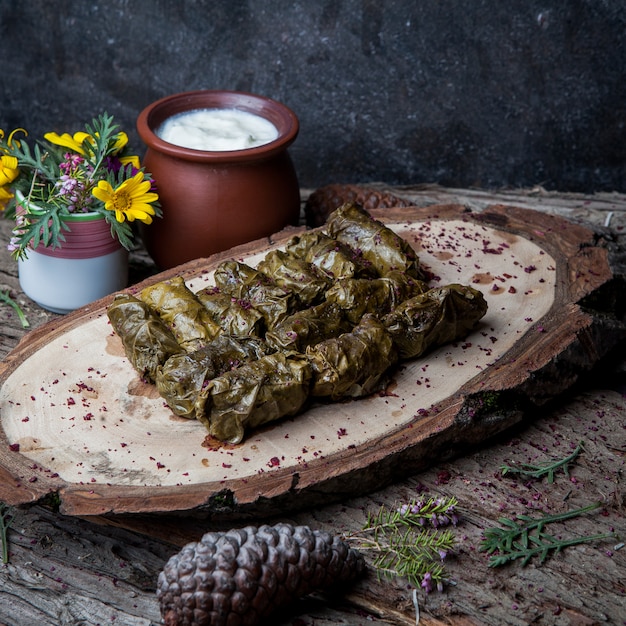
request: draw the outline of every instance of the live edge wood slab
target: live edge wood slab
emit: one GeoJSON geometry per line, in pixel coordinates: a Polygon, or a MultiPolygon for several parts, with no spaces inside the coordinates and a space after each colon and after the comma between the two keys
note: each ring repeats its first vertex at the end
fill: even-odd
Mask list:
{"type": "MultiPolygon", "coordinates": [[[[213,519],[256,516],[319,505],[332,499],[334,494],[361,494],[424,468],[436,458],[447,458],[523,419],[524,414],[566,390],[624,334],[624,327],[604,310],[594,311],[600,289],[610,289],[613,278],[607,251],[591,230],[542,213],[500,205],[475,215],[458,205],[438,205],[424,209],[409,207],[373,212],[416,248],[422,263],[433,276],[432,284],[466,283],[483,290],[490,311],[473,333],[424,357],[403,363],[384,392],[360,400],[312,405],[300,415],[268,426],[234,446],[205,442],[207,432],[199,421],[175,418],[152,385],[141,380],[126,358],[119,338],[112,332],[106,314],[109,297],[31,334],[6,359],[0,371],[0,472],[0,498],[10,504],[23,504],[56,493],[64,514],[99,515],[126,513],[202,513],[213,519]]],[[[241,259],[253,266],[270,249],[283,244],[295,231],[288,229],[267,240],[254,242],[213,258],[196,260],[147,280],[145,284],[180,274],[194,291],[213,283],[211,271],[225,258],[241,259]]]]}
{"type": "MultiPolygon", "coordinates": [[[[3,354],[12,349],[0,366],[1,390],[12,389],[2,400],[0,501],[19,504],[9,536],[10,562],[0,568],[0,624],[160,623],[153,590],[158,570],[177,547],[213,528],[284,518],[341,533],[359,529],[366,515],[383,503],[393,506],[421,493],[458,496],[464,520],[456,530],[459,546],[448,566],[453,583],[443,594],[418,595],[422,624],[572,624],[618,623],[623,614],[625,551],[612,549],[616,543],[571,549],[544,564],[489,570],[485,556],[476,550],[483,529],[504,515],[559,511],[601,501],[602,512],[567,525],[563,534],[590,534],[611,528],[624,537],[622,478],[626,438],[620,346],[624,337],[623,279],[620,238],[626,201],[620,196],[570,196],[532,191],[509,194],[418,187],[388,189],[423,208],[380,211],[379,217],[406,231],[431,269],[440,269],[441,283],[452,282],[453,274],[485,291],[491,311],[473,338],[404,368],[387,395],[373,399],[391,407],[397,419],[369,438],[363,436],[341,448],[357,430],[339,425],[320,447],[324,461],[289,462],[283,430],[277,464],[238,480],[218,479],[187,484],[154,484],[158,464],[142,469],[139,485],[106,484],[106,472],[88,485],[69,472],[64,479],[44,458],[28,458],[28,446],[11,445],[34,432],[19,430],[48,409],[32,404],[28,415],[13,412],[19,388],[15,372],[25,373],[20,407],[31,403],[32,378],[36,378],[34,397],[44,392],[49,370],[85,368],[85,349],[58,363],[54,345],[98,328],[107,299],[64,318],[41,311],[19,292],[13,264],[3,256],[4,281],[37,327],[25,334],[7,308],[1,309],[3,354]],[[582,439],[586,447],[568,476],[559,476],[555,484],[502,478],[499,465],[548,460],[563,456],[582,439]],[[50,510],[48,493],[58,494],[61,510],[50,510]],[[414,396],[402,389],[403,381],[422,389],[414,396]],[[457,265],[461,248],[469,259],[457,265]],[[14,423],[5,431],[5,416],[14,423]]],[[[411,591],[401,580],[382,582],[372,573],[341,601],[317,597],[298,606],[279,623],[317,624],[416,623],[411,591]]],[[[79,420],[111,397],[94,398],[95,385],[84,384],[74,390],[76,404],[91,403],[79,420]]],[[[217,258],[176,269],[191,281],[204,281],[217,258]]],[[[235,251],[244,258],[281,243],[291,232],[235,251]]],[[[150,263],[140,254],[134,256],[136,281],[151,273],[150,263]]],[[[105,333],[106,355],[118,363],[124,360],[110,333],[105,333]]],[[[132,385],[138,404],[155,400],[147,389],[132,385]]],[[[356,401],[362,416],[371,417],[370,402],[356,401]]],[[[231,449],[205,452],[232,458],[231,449]]],[[[306,414],[280,426],[293,428],[306,414]]],[[[337,423],[355,418],[340,412],[337,423]]],[[[275,427],[260,434],[271,441],[275,427]]],[[[63,471],[81,460],[72,456],[63,471]]]]}

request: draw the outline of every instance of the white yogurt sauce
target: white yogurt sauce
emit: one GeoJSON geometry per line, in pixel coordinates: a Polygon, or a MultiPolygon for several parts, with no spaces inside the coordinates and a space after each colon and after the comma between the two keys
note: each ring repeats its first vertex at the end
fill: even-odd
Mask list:
{"type": "Polygon", "coordinates": [[[199,109],[178,114],[167,119],[156,131],[157,136],[168,143],[197,150],[212,151],[221,151],[242,150],[266,144],[278,138],[278,130],[270,121],[260,116],[248,112],[235,109],[199,109]]]}

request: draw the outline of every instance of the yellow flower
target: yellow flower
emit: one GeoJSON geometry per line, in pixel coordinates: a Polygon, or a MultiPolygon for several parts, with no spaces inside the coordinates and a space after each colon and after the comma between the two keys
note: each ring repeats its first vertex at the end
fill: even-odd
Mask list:
{"type": "Polygon", "coordinates": [[[0,188],[14,181],[19,176],[18,160],[15,156],[3,155],[0,158],[0,188]]]}
{"type": "MultiPolygon", "coordinates": [[[[14,137],[17,133],[22,132],[26,136],[28,135],[27,131],[21,128],[16,128],[10,133],[8,138],[6,144],[8,148],[12,148],[14,143],[17,148],[20,148],[20,142],[16,139],[14,137]]],[[[5,135],[4,131],[0,128],[0,140],[3,140],[5,135]]]]}
{"type": "Polygon", "coordinates": [[[5,187],[0,187],[0,211],[2,211],[6,208],[6,204],[15,196],[10,190],[5,187]]]}
{"type": "Polygon", "coordinates": [[[132,156],[120,157],[120,162],[125,166],[131,164],[135,169],[139,170],[141,167],[139,156],[133,155],[132,156]]]}
{"type": "Polygon", "coordinates": [[[121,183],[115,190],[107,180],[100,180],[97,187],[93,189],[92,194],[104,203],[106,209],[115,212],[115,217],[118,222],[139,220],[147,224],[151,224],[155,209],[149,204],[158,200],[158,194],[150,192],[151,184],[149,180],[144,180],[144,172],[138,172],[135,176],[121,183]]]}
{"type": "Polygon", "coordinates": [[[87,138],[90,143],[94,143],[93,137],[84,131],[75,133],[72,137],[68,132],[61,135],[53,132],[44,134],[44,138],[51,143],[63,147],[67,148],[81,155],[85,156],[85,151],[83,143],[87,138]]]}
{"type": "MultiPolygon", "coordinates": [[[[51,143],[63,147],[67,148],[83,156],[87,156],[85,151],[84,144],[86,139],[91,145],[95,145],[95,138],[85,131],[75,132],[73,136],[67,133],[61,135],[51,132],[44,134],[44,138],[51,143]]],[[[118,153],[125,147],[128,142],[128,135],[124,132],[119,132],[115,137],[115,143],[111,152],[114,155],[118,153]]]]}
{"type": "Polygon", "coordinates": [[[128,142],[128,137],[126,133],[121,131],[116,135],[116,139],[112,153],[113,155],[117,154],[125,147],[128,142]]]}

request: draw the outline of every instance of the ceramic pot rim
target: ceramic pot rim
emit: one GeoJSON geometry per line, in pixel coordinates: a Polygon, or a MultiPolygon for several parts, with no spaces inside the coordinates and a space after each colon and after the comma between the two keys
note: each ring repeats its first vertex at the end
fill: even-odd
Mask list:
{"type": "MultiPolygon", "coordinates": [[[[78,222],[87,222],[99,219],[105,219],[102,213],[95,211],[89,211],[91,212],[71,213],[63,215],[63,221],[78,222]]],[[[45,213],[45,211],[37,206],[37,204],[28,201],[21,191],[16,190],[15,194],[18,205],[28,206],[30,213],[37,215],[41,215],[45,213]]]]}
{"type": "Polygon", "coordinates": [[[251,161],[270,157],[285,150],[296,138],[299,131],[299,120],[293,111],[284,104],[267,97],[245,92],[220,90],[199,90],[169,95],[148,105],[137,117],[137,130],[142,140],[148,147],[173,157],[195,162],[216,162],[251,161]],[[180,113],[205,108],[234,108],[258,115],[273,123],[278,131],[278,136],[275,140],[257,147],[227,151],[204,151],[178,146],[160,139],[154,132],[167,118],[180,113]]]}
{"type": "MultiPolygon", "coordinates": [[[[74,224],[75,228],[61,231],[64,238],[59,247],[45,246],[40,242],[35,251],[43,255],[53,257],[71,259],[84,259],[97,257],[117,251],[123,247],[118,239],[112,235],[111,228],[103,214],[96,211],[91,212],[63,215],[63,222],[74,224]]],[[[46,213],[34,204],[27,201],[21,192],[17,191],[16,196],[18,203],[22,206],[28,206],[31,213],[40,215],[46,213]]]]}

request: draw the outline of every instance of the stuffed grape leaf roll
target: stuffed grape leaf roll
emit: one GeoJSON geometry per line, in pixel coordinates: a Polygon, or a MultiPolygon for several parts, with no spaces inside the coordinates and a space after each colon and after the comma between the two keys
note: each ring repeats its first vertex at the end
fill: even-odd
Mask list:
{"type": "Polygon", "coordinates": [[[486,314],[488,306],[483,294],[470,286],[454,284],[435,288],[402,303],[393,311],[382,318],[382,322],[392,337],[402,359],[416,358],[432,348],[463,338],[473,329],[481,318],[486,314]]]}
{"type": "Polygon", "coordinates": [[[215,285],[225,292],[230,293],[238,292],[242,287],[246,287],[263,278],[256,269],[240,261],[230,259],[220,263],[215,270],[214,275],[215,285]]]}
{"type": "Polygon", "coordinates": [[[318,305],[298,311],[285,318],[272,329],[266,333],[265,338],[267,342],[277,350],[293,350],[303,353],[307,346],[318,343],[323,340],[338,336],[343,333],[350,331],[353,325],[349,323],[341,308],[332,302],[324,302],[318,305]]]}
{"type": "Polygon", "coordinates": [[[262,314],[265,321],[266,328],[271,328],[278,322],[296,309],[296,297],[291,291],[275,283],[270,277],[242,262],[229,260],[221,263],[216,269],[214,275],[216,286],[222,291],[241,301],[249,302],[251,306],[262,314]]]}
{"type": "Polygon", "coordinates": [[[279,249],[269,251],[259,263],[257,269],[267,275],[277,284],[295,294],[299,302],[299,308],[306,308],[318,303],[323,299],[324,293],[332,282],[327,276],[316,270],[313,265],[300,258],[279,249]]]}
{"type": "Polygon", "coordinates": [[[375,313],[379,315],[387,314],[403,301],[428,290],[427,284],[398,271],[392,271],[387,276],[373,279],[359,278],[347,278],[336,281],[326,293],[326,301],[334,304],[343,311],[344,316],[354,325],[358,324],[363,315],[367,313],[375,313]]]}
{"type": "Polygon", "coordinates": [[[207,398],[205,415],[199,418],[206,426],[210,434],[221,441],[236,444],[242,441],[247,431],[269,422],[298,413],[305,404],[309,396],[311,369],[309,362],[305,356],[297,353],[277,352],[248,363],[211,380],[208,385],[209,397],[207,398]]]}
{"type": "Polygon", "coordinates": [[[375,219],[366,211],[353,203],[346,203],[334,211],[328,218],[326,226],[327,234],[349,246],[373,266],[379,276],[386,276],[390,271],[397,270],[403,272],[415,279],[423,280],[425,275],[420,265],[417,255],[409,243],[380,221],[375,219]]]}
{"type": "Polygon", "coordinates": [[[163,365],[159,366],[156,375],[156,386],[160,394],[174,413],[182,417],[193,419],[204,414],[206,400],[208,393],[208,381],[226,372],[241,366],[249,361],[258,359],[272,351],[263,340],[253,337],[235,337],[227,335],[220,335],[210,343],[194,352],[177,354],[169,358],[163,365]]]}
{"type": "Polygon", "coordinates": [[[196,296],[185,283],[181,275],[171,279],[158,282],[143,289],[139,294],[139,298],[155,311],[171,330],[182,348],[190,352],[195,350],[209,342],[220,333],[221,329],[211,318],[208,312],[196,296]]]}
{"type": "Polygon", "coordinates": [[[382,388],[385,381],[385,375],[392,366],[397,363],[397,354],[392,338],[383,325],[374,315],[366,314],[352,332],[343,334],[336,338],[323,341],[306,349],[306,354],[312,366],[312,395],[318,397],[327,397],[333,400],[366,396],[382,388]]]}
{"type": "Polygon", "coordinates": [[[241,300],[222,291],[217,287],[208,287],[196,293],[198,299],[208,311],[212,320],[218,324],[223,333],[236,336],[262,336],[264,332],[264,316],[246,300],[241,300]]]}
{"type": "Polygon", "coordinates": [[[116,294],[113,301],[107,309],[107,315],[113,328],[122,341],[127,358],[142,377],[151,382],[155,381],[158,367],[173,355],[179,354],[183,351],[170,329],[150,308],[147,304],[127,293],[116,294]]]}
{"type": "Polygon", "coordinates": [[[374,275],[371,268],[353,249],[318,230],[308,232],[292,237],[286,245],[285,250],[288,254],[301,258],[306,262],[311,264],[319,271],[333,280],[358,276],[374,275]]]}

